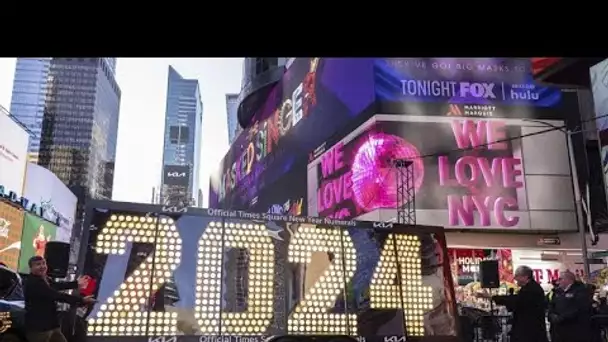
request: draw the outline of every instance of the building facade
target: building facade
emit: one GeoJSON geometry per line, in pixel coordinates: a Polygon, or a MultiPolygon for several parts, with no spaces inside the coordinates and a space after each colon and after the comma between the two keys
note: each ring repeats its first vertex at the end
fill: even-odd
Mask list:
{"type": "Polygon", "coordinates": [[[273,86],[280,80],[284,73],[286,65],[288,65],[292,58],[278,57],[257,57],[253,58],[245,58],[243,65],[242,82],[241,91],[238,98],[237,116],[239,124],[242,128],[247,128],[252,121],[261,105],[266,99],[273,86]]]}
{"type": "Polygon", "coordinates": [[[28,148],[28,156],[30,161],[37,162],[39,153],[45,102],[48,75],[51,58],[17,58],[14,78],[10,112],[32,132],[28,148]]]}
{"type": "MultiPolygon", "coordinates": [[[[297,58],[286,66],[284,76],[268,93],[257,109],[255,126],[247,128],[234,142],[210,181],[209,207],[286,215],[297,214],[343,220],[366,220],[391,223],[398,218],[400,203],[408,203],[416,224],[446,227],[447,246],[459,250],[454,253],[458,259],[462,249],[473,258],[479,257],[474,250],[505,249],[495,252],[513,260],[509,272],[529,258],[538,261],[534,267],[544,274],[543,283],[552,280],[557,268],[581,265],[579,231],[588,225],[574,193],[594,186],[590,174],[592,155],[585,152],[591,138],[589,134],[572,134],[569,141],[564,132],[550,127],[564,127],[574,131],[593,115],[588,92],[548,86],[533,82],[529,60],[496,58],[297,58]],[[409,181],[397,177],[399,171],[389,162],[395,159],[410,159],[412,175],[409,181]],[[547,254],[563,261],[544,265],[547,254]]],[[[576,268],[578,273],[587,272],[582,265],[576,268]]],[[[607,243],[603,237],[595,248],[607,243]]]]}
{"type": "Polygon", "coordinates": [[[194,79],[185,79],[171,66],[169,66],[165,123],[163,157],[163,165],[161,185],[161,200],[162,204],[191,205],[200,206],[199,200],[199,174],[202,119],[203,108],[198,80],[194,79]]]}
{"type": "Polygon", "coordinates": [[[231,145],[235,138],[240,132],[242,129],[238,123],[237,113],[238,105],[238,94],[226,94],[226,101],[227,119],[228,141],[231,145]]]}

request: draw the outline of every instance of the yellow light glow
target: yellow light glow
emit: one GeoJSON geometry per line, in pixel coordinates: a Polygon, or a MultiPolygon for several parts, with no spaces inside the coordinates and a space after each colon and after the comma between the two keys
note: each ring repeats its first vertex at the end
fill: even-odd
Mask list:
{"type": "Polygon", "coordinates": [[[432,308],[432,287],[422,285],[421,253],[420,248],[421,244],[418,236],[401,234],[397,235],[389,234],[387,238],[378,263],[374,272],[370,286],[370,306],[375,309],[403,309],[407,332],[411,336],[424,336],[424,312],[432,308]],[[397,278],[399,270],[402,278],[400,290],[397,278]]]}
{"type": "Polygon", "coordinates": [[[165,312],[150,312],[147,328],[145,323],[148,318],[146,307],[153,293],[158,290],[177,267],[181,260],[181,240],[172,219],[162,219],[160,224],[156,218],[141,216],[112,215],[110,219],[104,226],[98,236],[95,247],[96,251],[103,254],[125,254],[126,242],[149,243],[154,245],[155,249],[121,285],[100,309],[97,313],[97,317],[89,319],[88,333],[93,336],[132,335],[140,335],[147,334],[160,336],[177,334],[177,313],[165,312]]]}
{"type": "Polygon", "coordinates": [[[274,276],[274,246],[265,226],[261,225],[243,225],[231,223],[211,222],[206,229],[199,241],[197,273],[195,316],[202,333],[207,334],[233,334],[256,335],[263,334],[271,322],[273,316],[272,305],[274,298],[273,288],[274,276]],[[248,278],[249,289],[248,310],[244,312],[221,312],[221,274],[223,250],[221,244],[223,231],[224,248],[234,248],[247,249],[250,256],[248,278]],[[220,316],[222,321],[221,330],[219,322],[220,316]]]}
{"type": "Polygon", "coordinates": [[[290,317],[288,323],[289,334],[346,334],[357,335],[357,318],[356,314],[328,313],[329,309],[333,307],[339,294],[343,292],[346,283],[354,276],[356,269],[356,252],[351,238],[347,231],[333,228],[322,228],[310,225],[302,225],[291,239],[288,256],[290,262],[307,264],[311,262],[312,252],[325,252],[333,254],[334,260],[319,279],[310,289],[290,317]]]}

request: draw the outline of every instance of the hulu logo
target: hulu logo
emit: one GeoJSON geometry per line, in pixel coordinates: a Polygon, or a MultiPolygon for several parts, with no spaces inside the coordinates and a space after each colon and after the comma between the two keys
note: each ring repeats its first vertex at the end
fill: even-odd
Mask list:
{"type": "Polygon", "coordinates": [[[510,91],[510,98],[513,100],[523,100],[527,101],[534,100],[539,100],[539,94],[532,88],[533,89],[527,88],[519,88],[513,87],[510,91]]]}

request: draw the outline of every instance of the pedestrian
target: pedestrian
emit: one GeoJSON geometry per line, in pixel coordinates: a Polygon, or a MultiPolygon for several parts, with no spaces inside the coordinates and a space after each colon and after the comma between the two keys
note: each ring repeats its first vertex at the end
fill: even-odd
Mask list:
{"type": "Polygon", "coordinates": [[[62,302],[72,304],[90,305],[96,301],[91,296],[85,297],[75,296],[59,292],[60,291],[84,287],[84,281],[80,278],[74,282],[56,282],[49,278],[47,274],[47,269],[46,260],[40,256],[35,256],[29,259],[28,263],[30,270],[30,275],[25,283],[25,325],[27,338],[28,342],[66,342],[66,338],[62,333],[60,327],[57,309],[57,302],[62,302]]]}
{"type": "MultiPolygon", "coordinates": [[[[490,298],[497,304],[505,306],[513,315],[510,342],[547,342],[547,332],[545,320],[546,304],[546,300],[544,290],[533,278],[533,270],[527,266],[521,266],[516,269],[514,276],[515,280],[520,288],[517,294],[504,296],[494,296],[490,298]]],[[[487,298],[491,296],[481,295],[487,298]]]]}
{"type": "Polygon", "coordinates": [[[559,287],[549,305],[548,318],[554,332],[555,342],[588,342],[592,340],[591,325],[592,305],[588,287],[584,283],[577,281],[575,275],[569,271],[560,272],[559,287]]]}

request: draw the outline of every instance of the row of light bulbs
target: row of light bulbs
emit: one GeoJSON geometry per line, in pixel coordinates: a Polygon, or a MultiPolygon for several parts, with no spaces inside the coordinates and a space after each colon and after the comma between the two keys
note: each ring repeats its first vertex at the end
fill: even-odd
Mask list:
{"type": "MultiPolygon", "coordinates": [[[[199,242],[197,267],[195,316],[202,334],[238,333],[255,335],[264,332],[273,320],[274,245],[264,225],[214,222],[210,222],[199,242]],[[222,249],[217,242],[224,240],[224,247],[249,249],[250,253],[249,281],[251,294],[247,313],[220,312],[221,302],[219,274],[222,270],[222,249]]],[[[92,335],[140,335],[147,328],[148,333],[176,334],[177,312],[151,312],[149,318],[142,309],[150,297],[150,281],[153,277],[152,294],[168,279],[181,260],[181,240],[172,219],[116,215],[112,215],[97,240],[96,248],[99,253],[125,254],[126,242],[157,242],[155,253],[147,258],[140,266],[100,308],[96,318],[89,320],[89,330],[92,335]]],[[[357,314],[340,314],[327,312],[343,289],[343,279],[353,277],[356,270],[356,250],[348,232],[311,225],[301,225],[289,244],[288,257],[290,262],[307,264],[311,262],[312,252],[326,252],[334,254],[334,260],[344,260],[343,270],[340,262],[331,264],[296,307],[288,324],[290,333],[297,334],[316,334],[349,333],[356,336],[357,314]]],[[[419,237],[411,235],[389,235],[370,287],[372,307],[383,309],[400,308],[402,297],[408,314],[406,322],[408,333],[415,336],[424,334],[422,314],[432,306],[432,289],[422,285],[419,237]],[[400,289],[394,283],[398,267],[408,278],[408,284],[400,289]],[[393,237],[397,247],[398,259],[393,248],[393,237]]]]}

